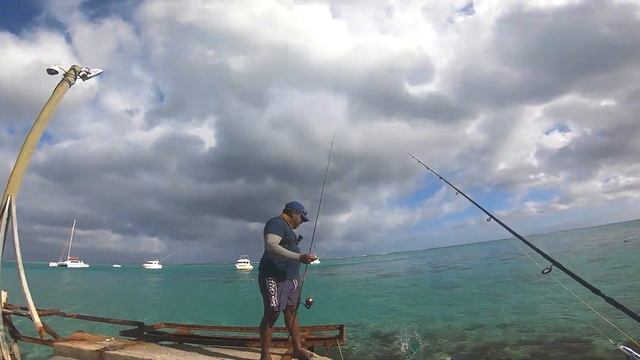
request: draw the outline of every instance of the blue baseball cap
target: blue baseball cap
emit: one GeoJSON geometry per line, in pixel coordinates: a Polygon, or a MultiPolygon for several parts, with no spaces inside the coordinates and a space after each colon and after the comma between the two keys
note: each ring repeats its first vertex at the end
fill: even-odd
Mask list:
{"type": "Polygon", "coordinates": [[[294,201],[290,201],[292,202],[289,202],[285,205],[284,210],[294,211],[300,214],[301,214],[301,218],[303,222],[305,222],[309,221],[307,216],[307,212],[304,207],[300,202],[294,201]]]}

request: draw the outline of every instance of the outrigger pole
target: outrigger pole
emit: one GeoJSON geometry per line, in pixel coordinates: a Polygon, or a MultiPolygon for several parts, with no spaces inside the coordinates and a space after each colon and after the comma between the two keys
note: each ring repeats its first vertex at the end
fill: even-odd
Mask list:
{"type": "MultiPolygon", "coordinates": [[[[63,73],[63,78],[57,85],[52,94],[36,119],[23,144],[15,164],[9,177],[2,199],[2,205],[0,209],[0,235],[1,247],[0,252],[3,256],[7,236],[11,227],[18,273],[31,318],[37,331],[42,339],[45,335],[46,331],[40,319],[30,293],[24,269],[18,234],[18,226],[16,208],[16,198],[21,186],[22,180],[31,158],[51,116],[69,88],[80,78],[85,81],[102,73],[102,69],[93,69],[72,65],[67,72],[58,66],[49,67],[46,72],[50,75],[55,75],[63,73]]],[[[0,320],[0,348],[3,359],[11,359],[6,351],[7,347],[3,322],[0,320]]]]}
{"type": "Polygon", "coordinates": [[[594,294],[600,297],[606,302],[618,309],[634,320],[640,323],[640,315],[639,315],[609,296],[605,294],[600,290],[564,266],[556,260],[534,245],[522,236],[505,224],[459,189],[452,184],[416,157],[410,153],[406,153],[411,157],[428,170],[434,174],[452,188],[456,190],[456,194],[461,194],[469,201],[489,217],[487,221],[493,220],[526,245],[532,249],[552,264],[541,272],[544,274],[551,272],[553,266],[555,266],[594,294]]]}

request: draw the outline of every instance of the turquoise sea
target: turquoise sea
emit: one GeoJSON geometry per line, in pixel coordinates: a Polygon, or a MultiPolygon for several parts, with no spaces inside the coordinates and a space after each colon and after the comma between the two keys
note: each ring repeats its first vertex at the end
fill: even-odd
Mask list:
{"type": "MultiPolygon", "coordinates": [[[[548,275],[542,275],[538,266],[522,253],[521,248],[541,264],[548,264],[518,241],[508,239],[460,246],[344,259],[322,259],[321,264],[309,266],[303,297],[314,297],[314,306],[308,310],[301,307],[299,315],[303,325],[344,323],[347,327],[347,344],[341,349],[344,359],[583,359],[626,359],[608,340],[629,344],[625,337],[588,309],[548,275]]],[[[143,270],[139,264],[125,265],[119,269],[107,264],[94,264],[88,269],[49,268],[46,263],[28,263],[26,271],[36,306],[80,313],[144,321],[257,326],[261,317],[261,302],[256,281],[257,271],[242,273],[235,271],[232,264],[180,265],[166,264],[162,271],[143,270]]],[[[635,311],[640,311],[640,219],[635,221],[527,237],[532,242],[604,292],[635,311]]],[[[640,325],[590,293],[558,270],[553,270],[553,274],[584,300],[636,339],[640,336],[640,325]]],[[[75,320],[46,318],[46,322],[65,335],[76,329],[112,334],[123,328],[75,320]]],[[[2,269],[2,283],[12,303],[23,303],[13,263],[5,262],[2,269]]],[[[45,346],[22,346],[27,359],[47,359],[50,353],[45,346]]],[[[316,350],[335,359],[340,359],[338,348],[316,350]]],[[[30,331],[29,324],[22,321],[19,327],[30,331]]]]}

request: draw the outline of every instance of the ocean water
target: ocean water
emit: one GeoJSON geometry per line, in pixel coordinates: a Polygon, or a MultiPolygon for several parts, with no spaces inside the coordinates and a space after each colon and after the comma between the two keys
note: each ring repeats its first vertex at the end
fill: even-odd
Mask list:
{"type": "MultiPolygon", "coordinates": [[[[626,359],[609,341],[629,344],[624,336],[588,309],[548,275],[542,275],[538,266],[525,255],[522,250],[547,267],[546,262],[518,241],[506,240],[444,248],[343,259],[322,259],[321,264],[309,266],[303,297],[313,296],[314,304],[311,309],[300,308],[299,317],[303,325],[320,324],[346,324],[347,344],[341,348],[344,359],[492,359],[626,359]]],[[[143,321],[147,323],[164,322],[257,326],[262,315],[261,301],[256,280],[257,272],[243,273],[235,271],[232,264],[178,265],[166,264],[162,271],[143,270],[139,264],[125,265],[118,270],[106,264],[94,264],[88,269],[50,269],[46,263],[29,263],[26,267],[30,287],[37,306],[79,313],[143,321]]],[[[635,311],[640,311],[640,220],[528,237],[532,242],[607,294],[635,311]]],[[[638,340],[640,325],[586,290],[558,270],[551,273],[600,313],[638,340]]],[[[79,329],[113,335],[125,328],[69,319],[44,318],[46,322],[63,335],[79,329]]],[[[19,289],[14,264],[5,262],[2,269],[2,286],[9,291],[10,303],[24,303],[19,289]]],[[[21,346],[26,359],[47,359],[52,353],[45,346],[21,346]]],[[[319,348],[318,353],[340,360],[338,348],[319,348]]],[[[33,334],[29,323],[21,320],[18,324],[23,332],[33,334]]]]}

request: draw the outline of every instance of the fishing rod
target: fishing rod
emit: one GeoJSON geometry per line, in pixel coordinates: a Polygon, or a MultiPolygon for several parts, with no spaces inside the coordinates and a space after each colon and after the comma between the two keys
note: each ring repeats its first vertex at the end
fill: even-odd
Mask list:
{"type": "MultiPolygon", "coordinates": [[[[332,141],[330,147],[327,163],[325,170],[320,196],[313,229],[308,253],[311,253],[315,237],[319,216],[322,204],[323,196],[326,183],[327,176],[332,154],[335,138],[335,132],[332,137],[332,141]]],[[[305,264],[305,270],[304,270],[300,284],[300,291],[299,300],[302,296],[302,293],[305,280],[308,269],[309,264],[305,264]]],[[[304,304],[305,308],[310,309],[313,304],[313,297],[308,297],[304,304]]],[[[291,324],[293,326],[296,320],[300,303],[298,301],[291,324]]],[[[287,342],[291,336],[290,334],[287,339],[287,342]]]]}
{"type": "MultiPolygon", "coordinates": [[[[311,253],[314,243],[319,216],[322,204],[323,196],[326,184],[327,177],[331,159],[332,155],[332,152],[335,140],[335,132],[332,137],[332,141],[330,147],[327,163],[325,169],[324,177],[321,189],[321,193],[320,196],[313,229],[308,253],[311,253]]],[[[300,295],[302,295],[302,292],[305,278],[308,270],[309,264],[305,264],[305,269],[302,276],[301,286],[300,291],[300,295]]],[[[312,306],[314,300],[310,297],[305,300],[304,306],[308,309],[312,306]]],[[[296,316],[297,314],[297,307],[296,308],[296,316]]]]}
{"type": "Polygon", "coordinates": [[[640,322],[640,315],[639,315],[609,296],[605,294],[600,290],[567,268],[559,262],[534,245],[501,221],[459,189],[448,181],[411,153],[406,153],[424,167],[435,175],[456,191],[456,195],[460,194],[488,216],[487,222],[493,220],[514,236],[551,263],[552,265],[542,270],[542,274],[549,274],[552,270],[553,266],[555,266],[594,294],[600,297],[606,302],[618,309],[637,322],[640,322]]]}
{"type": "MultiPolygon", "coordinates": [[[[321,193],[320,195],[319,202],[313,228],[311,241],[309,248],[309,254],[312,249],[317,227],[320,212],[326,183],[329,168],[335,139],[335,132],[333,135],[328,158],[327,163],[325,170],[323,182],[321,189],[321,193]]],[[[305,270],[306,273],[306,267],[305,270]]],[[[308,268],[308,263],[307,266],[308,268]]]]}

